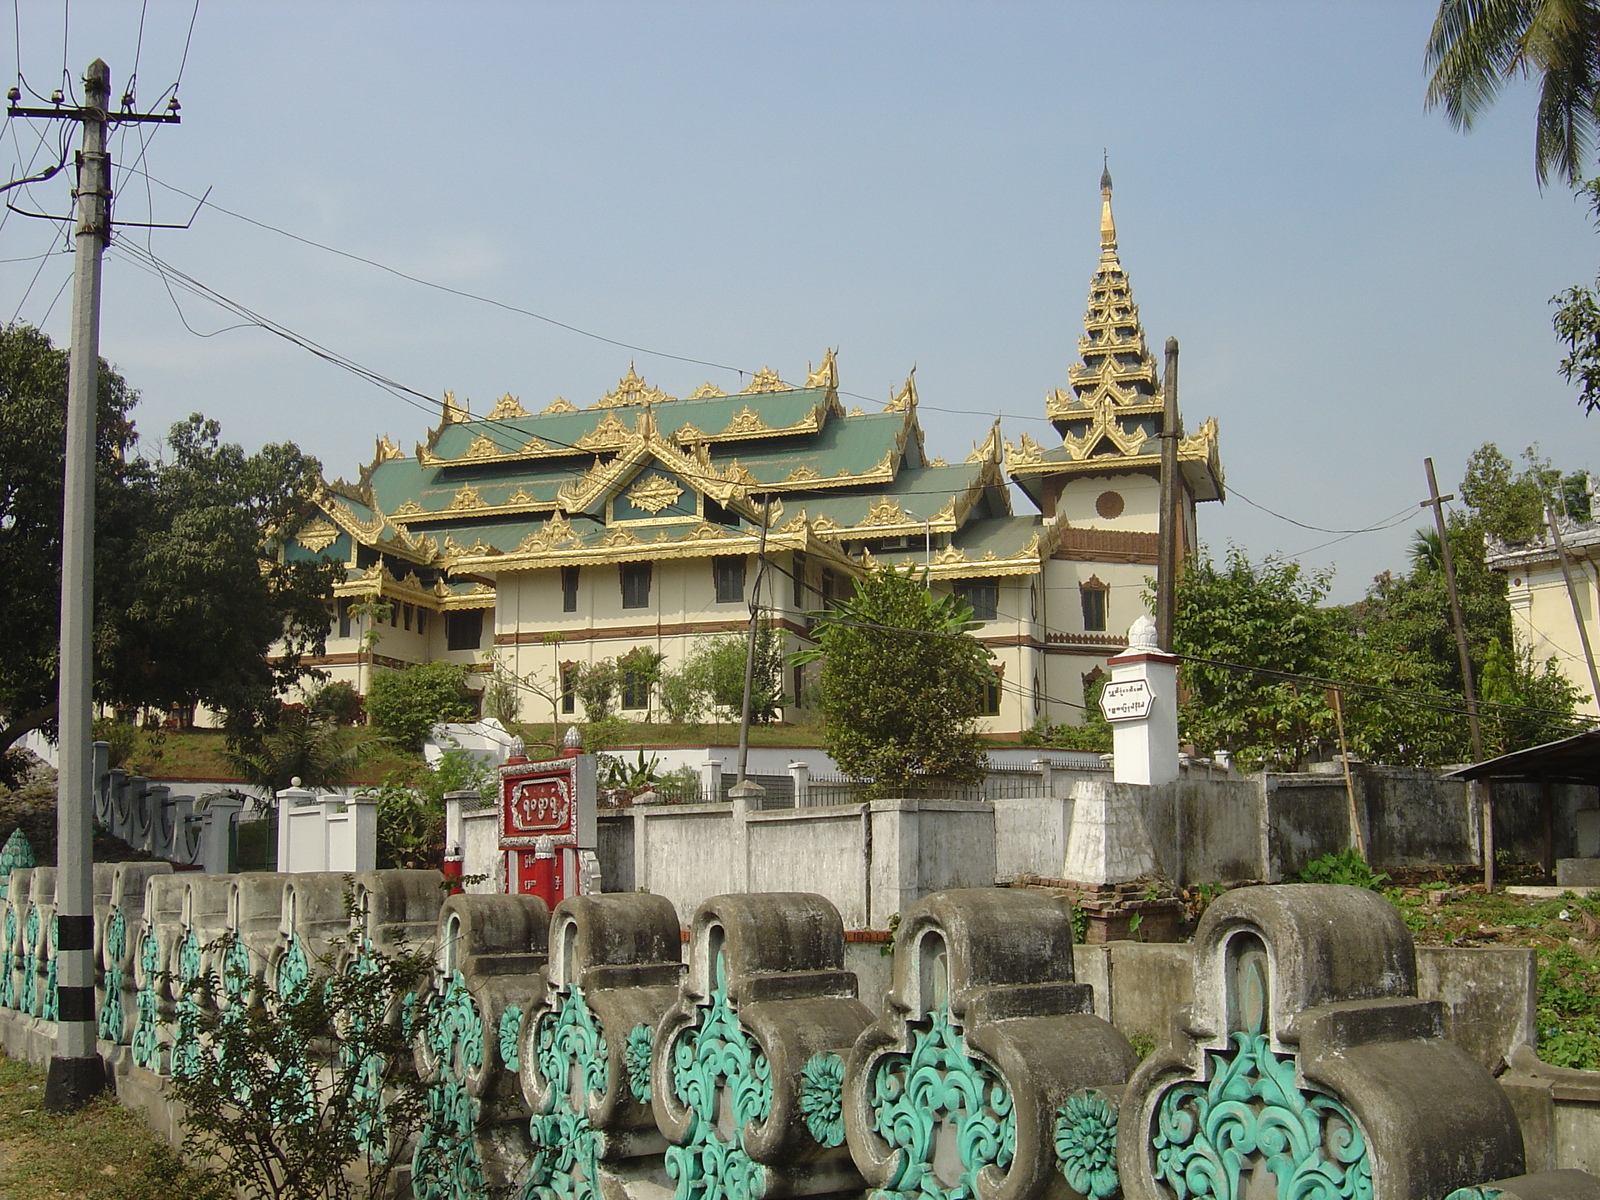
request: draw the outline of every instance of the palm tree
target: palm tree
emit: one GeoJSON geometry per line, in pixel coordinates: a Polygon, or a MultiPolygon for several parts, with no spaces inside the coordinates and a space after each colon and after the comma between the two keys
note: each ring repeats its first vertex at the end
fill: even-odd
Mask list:
{"type": "Polygon", "coordinates": [[[1492,104],[1504,82],[1515,77],[1540,77],[1541,90],[1536,122],[1536,172],[1541,187],[1555,174],[1574,187],[1581,179],[1595,130],[1600,127],[1600,0],[1442,0],[1427,45],[1426,64],[1434,71],[1427,90],[1427,107],[1443,104],[1451,124],[1468,132],[1475,118],[1492,104]]]}
{"type": "Polygon", "coordinates": [[[1416,529],[1413,534],[1409,555],[1414,570],[1432,575],[1441,573],[1443,569],[1443,558],[1440,539],[1436,530],[1428,529],[1416,529]]]}

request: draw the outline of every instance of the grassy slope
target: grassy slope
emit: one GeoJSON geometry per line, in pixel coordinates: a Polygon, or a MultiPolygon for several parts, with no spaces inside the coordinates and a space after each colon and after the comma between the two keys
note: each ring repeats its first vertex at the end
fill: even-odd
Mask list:
{"type": "Polygon", "coordinates": [[[165,1200],[176,1195],[191,1200],[220,1200],[226,1193],[205,1176],[186,1168],[167,1144],[154,1137],[137,1117],[107,1095],[78,1113],[57,1116],[41,1109],[45,1074],[21,1062],[0,1058],[0,1194],[7,1200],[30,1200],[68,1196],[96,1200],[165,1200]]]}

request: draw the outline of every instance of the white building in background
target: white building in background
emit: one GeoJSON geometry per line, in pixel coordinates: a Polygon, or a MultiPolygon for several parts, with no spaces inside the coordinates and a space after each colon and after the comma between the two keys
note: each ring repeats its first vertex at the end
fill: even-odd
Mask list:
{"type": "MultiPolygon", "coordinates": [[[[926,457],[914,377],[878,412],[844,405],[833,351],[797,385],[765,368],[734,396],[707,383],[680,400],[652,387],[630,368],[616,389],[583,409],[560,397],[532,411],[508,393],[482,418],[447,393],[440,423],[409,456],[385,436],[355,483],[330,482],[286,554],[332,557],[347,565],[327,653],[315,663],[364,692],[373,672],[440,658],[482,668],[496,655],[517,674],[556,683],[558,717],[580,715],[569,681],[581,665],[650,646],[675,667],[704,636],[745,628],[765,505],[772,504],[765,548],[771,569],[761,598],[790,650],[809,645],[810,614],[849,594],[853,579],[873,563],[912,563],[927,571],[935,590],[959,592],[971,602],[995,659],[996,680],[985,699],[989,732],[1017,734],[1042,718],[1056,724],[1079,720],[1084,693],[1144,606],[1142,594],[1155,570],[1162,407],[1158,374],[1119,258],[1108,175],[1102,177],[1101,249],[1076,362],[1044,405],[1061,443],[1005,439],[997,421],[959,464],[926,457]],[[365,601],[385,603],[388,623],[375,629],[365,601]],[[1009,483],[1022,490],[1033,510],[1016,513],[1009,483]]],[[[1195,505],[1224,497],[1215,420],[1179,440],[1183,551],[1195,546],[1195,505]]],[[[654,702],[647,690],[623,684],[622,713],[642,719],[654,702]]],[[[549,720],[549,706],[525,694],[522,719],[549,720]]],[[[985,407],[995,398],[962,398],[949,406],[985,407]]],[[[790,705],[802,690],[798,674],[786,682],[790,705]]]]}

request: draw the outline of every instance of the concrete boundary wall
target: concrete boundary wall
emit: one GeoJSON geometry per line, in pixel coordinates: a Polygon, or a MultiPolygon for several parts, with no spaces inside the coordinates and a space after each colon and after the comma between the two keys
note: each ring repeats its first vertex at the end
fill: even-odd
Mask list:
{"type": "Polygon", "coordinates": [[[996,806],[987,802],[896,798],[858,804],[794,809],[758,810],[737,799],[722,803],[687,805],[641,805],[600,813],[598,847],[604,891],[645,891],[668,898],[680,913],[689,913],[710,896],[730,893],[808,891],[825,895],[838,909],[847,929],[886,929],[893,915],[907,911],[923,895],[952,888],[989,887],[995,882],[996,806]]]}

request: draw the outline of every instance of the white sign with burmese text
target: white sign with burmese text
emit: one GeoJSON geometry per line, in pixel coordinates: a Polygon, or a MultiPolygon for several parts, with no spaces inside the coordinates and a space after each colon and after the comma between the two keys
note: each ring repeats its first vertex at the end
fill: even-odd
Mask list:
{"type": "Polygon", "coordinates": [[[1107,683],[1101,693],[1099,703],[1105,719],[1109,722],[1143,719],[1149,716],[1153,702],[1153,696],[1146,681],[1141,679],[1107,683]]]}

